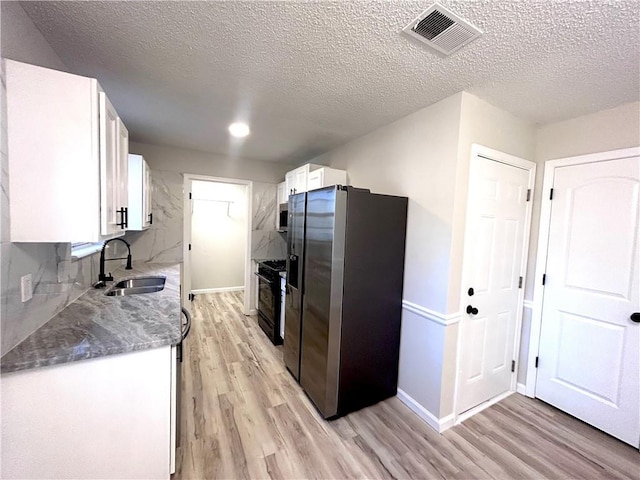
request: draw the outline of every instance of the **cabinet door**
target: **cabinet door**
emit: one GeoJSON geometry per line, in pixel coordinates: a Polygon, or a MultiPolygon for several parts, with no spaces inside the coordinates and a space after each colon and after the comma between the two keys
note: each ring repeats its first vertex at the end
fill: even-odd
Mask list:
{"type": "Polygon", "coordinates": [[[307,190],[309,191],[320,188],[324,186],[323,180],[324,174],[324,169],[320,169],[309,173],[307,180],[307,190]]]}
{"type": "Polygon", "coordinates": [[[118,153],[116,173],[117,191],[116,209],[128,208],[128,165],[129,143],[129,136],[128,131],[119,117],[117,122],[118,128],[118,153]]]}
{"type": "Polygon", "coordinates": [[[286,188],[286,182],[281,182],[281,183],[277,185],[277,204],[287,203],[288,199],[288,194],[286,188]]]}
{"type": "Polygon", "coordinates": [[[150,169],[146,161],[143,160],[142,164],[143,172],[143,221],[144,225],[148,226],[153,223],[153,219],[151,197],[152,190],[151,181],[150,169]]]}
{"type": "Polygon", "coordinates": [[[296,187],[295,182],[296,178],[295,171],[291,171],[286,173],[285,180],[286,185],[287,201],[288,199],[288,195],[290,195],[294,193],[294,188],[296,187]]]}
{"type": "Polygon", "coordinates": [[[295,193],[301,193],[307,191],[307,187],[308,165],[295,170],[295,193]]]}
{"type": "Polygon", "coordinates": [[[117,211],[118,193],[118,185],[117,176],[119,151],[118,150],[118,115],[103,91],[99,93],[100,151],[100,203],[101,235],[108,236],[118,232],[120,228],[117,224],[119,215],[117,211]]]}

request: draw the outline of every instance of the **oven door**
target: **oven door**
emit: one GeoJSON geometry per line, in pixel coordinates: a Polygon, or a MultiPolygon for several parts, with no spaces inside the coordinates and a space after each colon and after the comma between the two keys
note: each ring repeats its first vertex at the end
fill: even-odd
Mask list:
{"type": "Polygon", "coordinates": [[[259,281],[258,288],[258,313],[267,320],[270,325],[274,325],[274,323],[276,312],[275,298],[273,290],[273,281],[262,275],[256,273],[259,281]]]}

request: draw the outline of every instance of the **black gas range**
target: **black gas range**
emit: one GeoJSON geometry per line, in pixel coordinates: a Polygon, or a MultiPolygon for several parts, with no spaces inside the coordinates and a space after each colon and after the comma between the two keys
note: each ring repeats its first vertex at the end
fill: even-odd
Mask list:
{"type": "Polygon", "coordinates": [[[286,271],[286,260],[267,260],[258,263],[258,271],[255,273],[258,277],[258,322],[261,328],[272,342],[275,345],[283,344],[283,340],[280,335],[281,292],[280,283],[280,272],[286,271]]]}

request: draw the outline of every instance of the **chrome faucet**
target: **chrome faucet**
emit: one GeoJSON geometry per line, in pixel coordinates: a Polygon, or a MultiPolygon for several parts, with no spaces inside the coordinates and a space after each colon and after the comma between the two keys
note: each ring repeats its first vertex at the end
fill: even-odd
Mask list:
{"type": "Polygon", "coordinates": [[[128,254],[126,258],[127,261],[125,269],[129,270],[132,269],[132,264],[131,266],[132,258],[130,244],[122,238],[113,238],[106,241],[105,242],[101,251],[100,258],[100,267],[99,280],[95,287],[100,288],[107,286],[105,282],[114,280],[110,272],[109,275],[105,275],[105,261],[117,260],[126,259],[124,257],[105,259],[105,250],[108,244],[113,241],[118,240],[122,242],[127,246],[128,250],[128,254]]]}

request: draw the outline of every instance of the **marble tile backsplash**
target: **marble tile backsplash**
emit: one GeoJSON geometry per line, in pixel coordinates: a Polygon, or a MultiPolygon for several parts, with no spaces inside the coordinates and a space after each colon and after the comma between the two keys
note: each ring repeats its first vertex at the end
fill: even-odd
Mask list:
{"type": "Polygon", "coordinates": [[[147,230],[138,232],[131,231],[126,233],[125,239],[131,243],[132,256],[134,260],[142,260],[155,263],[178,263],[182,262],[183,253],[182,249],[183,235],[183,177],[181,173],[151,170],[152,192],[152,203],[153,223],[147,230]]]}
{"type": "Polygon", "coordinates": [[[85,292],[98,278],[98,255],[89,256],[79,260],[71,259],[70,244],[44,244],[14,243],[3,249],[2,255],[3,273],[7,282],[3,281],[2,296],[2,355],[8,351],[31,334],[85,292]],[[28,273],[32,274],[33,284],[33,298],[25,303],[21,302],[20,287],[21,277],[28,273]]]}
{"type": "MultiPolygon", "coordinates": [[[[140,232],[128,232],[124,238],[131,243],[133,260],[144,260],[159,263],[182,262],[183,220],[183,174],[165,171],[152,171],[152,207],[154,222],[147,230],[140,232]]],[[[272,184],[254,182],[252,190],[252,227],[251,258],[261,259],[268,258],[285,258],[286,250],[286,241],[284,236],[275,230],[276,200],[276,186],[272,184]]]]}
{"type": "Polygon", "coordinates": [[[275,230],[276,215],[277,185],[254,182],[252,195],[253,217],[252,222],[251,259],[284,259],[286,254],[286,237],[275,230]]]}

